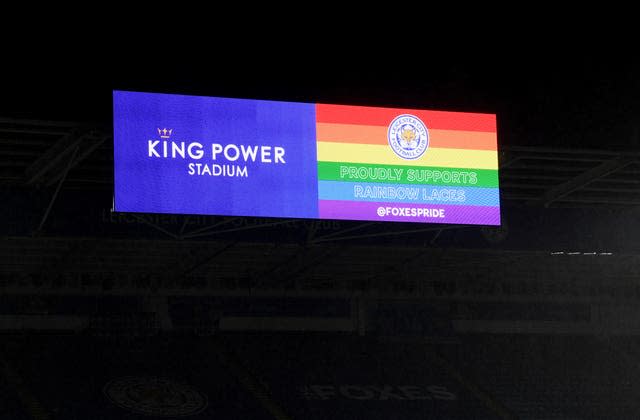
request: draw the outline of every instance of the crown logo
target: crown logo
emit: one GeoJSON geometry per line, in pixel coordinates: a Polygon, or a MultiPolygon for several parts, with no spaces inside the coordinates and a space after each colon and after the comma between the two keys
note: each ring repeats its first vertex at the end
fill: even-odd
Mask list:
{"type": "Polygon", "coordinates": [[[161,138],[166,139],[170,138],[170,137],[172,133],[172,129],[162,128],[164,129],[157,128],[158,134],[159,134],[161,138]]]}

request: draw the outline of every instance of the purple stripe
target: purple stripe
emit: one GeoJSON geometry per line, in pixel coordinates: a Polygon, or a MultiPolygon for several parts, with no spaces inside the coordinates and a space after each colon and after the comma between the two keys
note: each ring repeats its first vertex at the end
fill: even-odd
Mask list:
{"type": "Polygon", "coordinates": [[[321,219],[365,220],[374,221],[388,221],[434,223],[486,225],[500,225],[500,207],[478,206],[461,206],[395,203],[343,201],[333,200],[319,200],[319,215],[321,219]],[[378,215],[379,210],[383,215],[378,215]],[[442,213],[445,217],[439,217],[442,213]]]}

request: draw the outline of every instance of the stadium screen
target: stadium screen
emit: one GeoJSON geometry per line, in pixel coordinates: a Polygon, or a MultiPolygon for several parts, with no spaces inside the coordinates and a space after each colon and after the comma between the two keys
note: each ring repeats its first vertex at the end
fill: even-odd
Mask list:
{"type": "Polygon", "coordinates": [[[288,102],[114,91],[114,211],[130,212],[217,215],[492,225],[500,225],[496,116],[488,114],[288,102]]]}

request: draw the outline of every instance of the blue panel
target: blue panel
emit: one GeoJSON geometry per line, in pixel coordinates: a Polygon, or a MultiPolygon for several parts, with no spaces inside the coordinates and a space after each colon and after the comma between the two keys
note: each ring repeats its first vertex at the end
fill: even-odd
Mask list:
{"type": "Polygon", "coordinates": [[[115,210],[130,212],[176,213],[276,217],[317,218],[317,167],[315,133],[315,105],[311,104],[114,91],[114,128],[115,210]]]}

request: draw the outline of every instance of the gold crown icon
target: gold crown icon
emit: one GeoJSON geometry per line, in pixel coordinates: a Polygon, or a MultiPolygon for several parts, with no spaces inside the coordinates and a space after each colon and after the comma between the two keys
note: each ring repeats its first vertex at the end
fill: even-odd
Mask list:
{"type": "Polygon", "coordinates": [[[162,128],[164,129],[157,128],[157,130],[161,138],[167,139],[170,138],[170,137],[172,133],[172,129],[162,128]]]}

